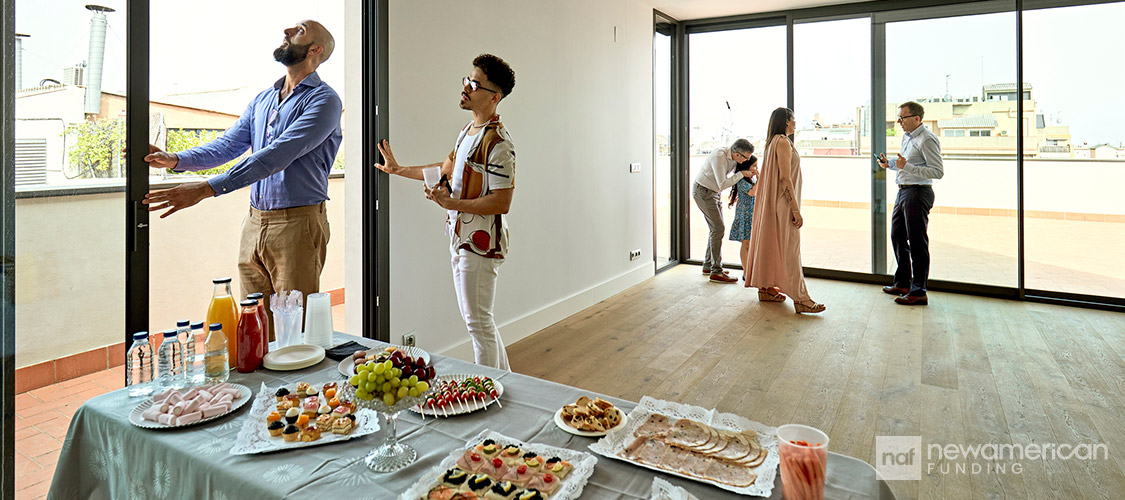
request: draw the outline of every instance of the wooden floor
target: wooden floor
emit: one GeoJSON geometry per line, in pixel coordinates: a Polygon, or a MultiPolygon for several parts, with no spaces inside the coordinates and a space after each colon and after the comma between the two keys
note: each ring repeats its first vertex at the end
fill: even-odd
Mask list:
{"type": "Polygon", "coordinates": [[[922,435],[923,450],[929,444],[1108,444],[1108,460],[999,461],[1008,467],[1004,473],[923,472],[921,481],[893,481],[892,488],[900,499],[992,498],[1105,499],[1125,497],[1125,321],[1125,314],[932,292],[929,307],[900,307],[877,286],[825,280],[808,280],[813,299],[828,304],[822,315],[795,315],[791,303],[758,303],[754,289],[709,283],[696,266],[681,265],[574,315],[507,348],[514,371],[635,401],[646,395],[736,413],[772,426],[799,422],[828,431],[831,450],[875,463],[875,435],[922,435]],[[1016,461],[1023,467],[1017,475],[1010,467],[1016,461]]]}

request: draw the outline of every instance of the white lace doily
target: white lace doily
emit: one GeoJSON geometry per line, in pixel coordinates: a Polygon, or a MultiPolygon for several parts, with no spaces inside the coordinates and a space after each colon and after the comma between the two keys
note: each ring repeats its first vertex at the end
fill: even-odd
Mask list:
{"type": "Polygon", "coordinates": [[[776,429],[740,416],[673,402],[661,400],[645,396],[629,414],[629,424],[608,434],[603,438],[588,447],[593,451],[601,455],[676,476],[713,485],[726,490],[745,495],[767,497],[771,495],[779,463],[776,429]],[[738,487],[674,472],[630,460],[618,454],[636,439],[634,433],[637,428],[645,423],[651,414],[660,414],[677,419],[686,418],[707,424],[715,428],[737,432],[752,430],[758,434],[760,445],[769,452],[761,464],[752,469],[758,476],[754,484],[744,487],[738,487]]]}
{"type": "Polygon", "coordinates": [[[426,497],[430,489],[438,484],[442,474],[450,468],[454,467],[457,461],[469,447],[473,447],[487,439],[491,439],[501,445],[514,443],[519,445],[521,449],[547,457],[558,457],[571,463],[573,470],[560,482],[560,486],[551,496],[551,500],[570,500],[578,498],[592,473],[597,462],[597,457],[585,452],[535,443],[526,443],[490,430],[486,429],[474,438],[467,441],[465,446],[454,450],[436,467],[422,475],[414,485],[400,495],[399,500],[416,500],[426,497]]]}
{"type": "Polygon", "coordinates": [[[700,500],[682,488],[674,485],[658,477],[654,477],[650,500],[700,500]]]}
{"type": "Polygon", "coordinates": [[[274,437],[269,434],[266,423],[266,416],[276,408],[276,398],[273,391],[263,383],[245,420],[243,427],[229,453],[233,455],[244,455],[317,446],[345,441],[376,432],[380,429],[379,418],[374,411],[357,408],[355,424],[352,431],[345,435],[336,434],[330,431],[322,432],[320,439],[309,442],[298,441],[288,442],[280,437],[274,437]]]}

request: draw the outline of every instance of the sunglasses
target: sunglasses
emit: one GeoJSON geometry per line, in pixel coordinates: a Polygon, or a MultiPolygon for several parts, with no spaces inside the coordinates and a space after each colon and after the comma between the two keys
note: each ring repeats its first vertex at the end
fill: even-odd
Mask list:
{"type": "Polygon", "coordinates": [[[469,86],[472,91],[483,90],[493,93],[499,93],[498,91],[492,90],[482,86],[480,82],[473,80],[468,77],[463,77],[463,86],[469,86]]]}

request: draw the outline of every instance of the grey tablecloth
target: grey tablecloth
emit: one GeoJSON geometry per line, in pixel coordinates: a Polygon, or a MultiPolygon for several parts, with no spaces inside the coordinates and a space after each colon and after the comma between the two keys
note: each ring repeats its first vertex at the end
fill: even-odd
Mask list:
{"type": "MultiPolygon", "coordinates": [[[[412,412],[403,412],[397,427],[401,441],[417,449],[420,459],[403,470],[385,475],[366,470],[361,459],[383,440],[383,432],[341,443],[265,454],[235,456],[227,454],[250,411],[250,404],[219,420],[179,430],[152,430],[137,428],[128,422],[128,414],[138,403],[122,389],[89,400],[75,413],[63,447],[49,495],[49,499],[244,499],[303,498],[394,499],[452,451],[487,428],[520,440],[586,451],[594,439],[575,436],[556,428],[551,416],[560,407],[589,392],[518,374],[507,373],[436,355],[433,360],[438,373],[481,373],[504,383],[503,407],[447,419],[423,419],[412,412]]],[[[655,472],[599,456],[598,464],[583,493],[583,499],[647,499],[655,472]]],[[[837,454],[829,454],[827,499],[894,499],[886,485],[876,479],[874,469],[863,461],[837,454]]],[[[231,381],[248,386],[256,393],[264,381],[269,388],[301,381],[318,382],[342,379],[335,361],[328,359],[314,366],[297,372],[260,371],[250,374],[232,373],[231,381]]],[[[670,483],[683,487],[702,500],[745,498],[711,486],[661,474],[670,483]]],[[[338,342],[353,340],[369,345],[379,345],[376,341],[337,334],[338,342]]],[[[627,412],[636,404],[603,396],[627,412]]],[[[776,480],[772,498],[781,498],[780,478],[776,480]]]]}

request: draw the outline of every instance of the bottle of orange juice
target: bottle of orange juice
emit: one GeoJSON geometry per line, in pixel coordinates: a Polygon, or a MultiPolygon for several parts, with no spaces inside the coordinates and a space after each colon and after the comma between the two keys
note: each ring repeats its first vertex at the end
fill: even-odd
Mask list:
{"type": "Polygon", "coordinates": [[[227,346],[229,361],[229,368],[235,368],[237,357],[237,336],[238,314],[236,302],[232,293],[230,277],[213,279],[214,290],[207,314],[207,324],[218,323],[222,324],[222,330],[227,336],[227,346]]]}

